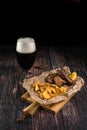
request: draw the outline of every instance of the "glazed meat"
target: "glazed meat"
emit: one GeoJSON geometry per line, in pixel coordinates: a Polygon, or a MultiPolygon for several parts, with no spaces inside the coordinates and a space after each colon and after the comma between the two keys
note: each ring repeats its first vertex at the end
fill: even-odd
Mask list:
{"type": "Polygon", "coordinates": [[[64,80],[59,76],[55,76],[54,79],[55,84],[58,84],[56,85],[61,86],[65,83],[67,82],[64,80]]]}
{"type": "Polygon", "coordinates": [[[55,74],[49,74],[45,79],[45,81],[53,84],[54,82],[54,77],[57,76],[57,73],[53,73],[55,74]]]}
{"type": "Polygon", "coordinates": [[[69,73],[67,73],[67,71],[63,69],[59,70],[58,69],[56,73],[49,74],[45,79],[45,81],[50,83],[53,84],[58,84],[56,85],[61,86],[65,84],[69,85],[70,83],[70,85],[74,84],[74,81],[69,77],[69,73]]]}
{"type": "Polygon", "coordinates": [[[58,75],[63,79],[65,80],[70,84],[74,84],[74,81],[69,77],[69,73],[68,75],[67,72],[63,69],[61,70],[57,70],[58,75]]]}

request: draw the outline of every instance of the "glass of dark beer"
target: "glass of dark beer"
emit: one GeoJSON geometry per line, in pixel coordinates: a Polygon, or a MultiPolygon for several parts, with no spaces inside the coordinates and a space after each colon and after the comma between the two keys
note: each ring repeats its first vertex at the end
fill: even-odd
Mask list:
{"type": "Polygon", "coordinates": [[[16,49],[16,55],[17,61],[19,65],[23,70],[28,72],[28,71],[33,65],[35,61],[36,55],[36,46],[34,38],[28,37],[23,37],[25,38],[20,38],[17,40],[16,49]]]}

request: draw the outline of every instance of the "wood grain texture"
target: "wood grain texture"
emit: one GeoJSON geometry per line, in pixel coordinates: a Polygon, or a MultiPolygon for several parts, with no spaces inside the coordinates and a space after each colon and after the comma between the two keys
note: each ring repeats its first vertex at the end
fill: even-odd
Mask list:
{"type": "Polygon", "coordinates": [[[86,83],[87,77],[87,55],[82,53],[79,53],[84,51],[85,50],[78,52],[70,51],[68,49],[64,50],[60,49],[57,47],[43,47],[45,46],[39,47],[38,45],[37,50],[37,55],[35,63],[29,71],[30,73],[31,71],[30,77],[41,73],[45,70],[49,70],[53,68],[53,69],[58,67],[66,65],[70,67],[72,71],[74,70],[85,80],[85,84],[81,91],[72,98],[62,109],[59,113],[56,114],[50,113],[40,108],[33,117],[29,117],[22,123],[20,123],[16,122],[17,117],[21,114],[22,109],[29,105],[27,102],[20,100],[20,97],[25,91],[19,83],[20,78],[25,76],[26,75],[27,75],[18,65],[16,61],[15,52],[15,48],[0,48],[0,130],[74,130],[87,130],[87,100],[86,102],[87,96],[87,81],[86,83]]]}

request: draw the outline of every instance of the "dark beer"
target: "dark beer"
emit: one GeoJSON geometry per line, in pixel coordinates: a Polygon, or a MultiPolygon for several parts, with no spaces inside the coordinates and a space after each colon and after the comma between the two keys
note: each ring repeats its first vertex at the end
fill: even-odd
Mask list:
{"type": "Polygon", "coordinates": [[[35,44],[34,39],[30,38],[20,38],[22,39],[18,39],[16,49],[16,55],[17,61],[20,66],[22,69],[26,69],[27,70],[31,68],[35,61],[36,55],[36,48],[35,44]]]}
{"type": "Polygon", "coordinates": [[[22,53],[16,52],[17,61],[21,68],[23,69],[27,69],[27,70],[31,68],[35,60],[36,55],[36,51],[32,53],[26,53],[28,54],[24,53],[26,54],[22,53]]]}

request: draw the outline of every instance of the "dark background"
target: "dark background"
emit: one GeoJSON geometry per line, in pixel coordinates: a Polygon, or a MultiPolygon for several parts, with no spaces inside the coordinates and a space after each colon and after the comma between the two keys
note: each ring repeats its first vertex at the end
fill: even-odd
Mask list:
{"type": "Polygon", "coordinates": [[[60,3],[50,2],[42,2],[42,1],[38,3],[32,2],[31,4],[30,2],[26,3],[27,2],[23,3],[22,1],[22,6],[20,3],[16,3],[16,6],[14,3],[10,3],[10,5],[3,8],[3,9],[0,16],[0,45],[15,45],[17,40],[17,38],[22,37],[26,37],[26,36],[30,37],[34,37],[36,41],[37,45],[55,45],[57,44],[59,46],[85,46],[86,41],[87,41],[85,33],[86,27],[84,21],[85,21],[83,16],[82,14],[83,19],[81,23],[81,3],[79,2],[74,2],[68,1],[60,3]]]}

